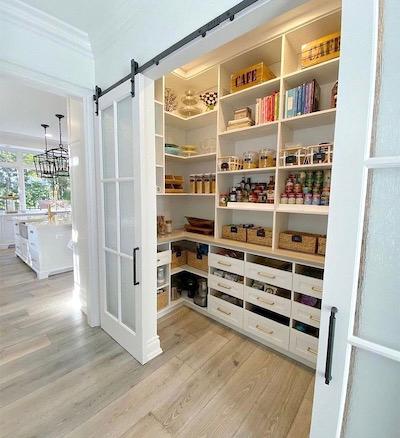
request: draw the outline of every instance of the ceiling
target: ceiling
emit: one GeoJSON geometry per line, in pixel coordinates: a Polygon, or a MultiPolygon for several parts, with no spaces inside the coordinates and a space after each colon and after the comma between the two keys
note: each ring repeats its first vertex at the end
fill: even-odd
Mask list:
{"type": "MultiPolygon", "coordinates": [[[[58,138],[58,121],[54,115],[58,113],[66,115],[67,111],[67,102],[65,97],[46,92],[33,88],[17,79],[4,76],[0,76],[0,97],[1,101],[0,110],[0,144],[17,146],[41,148],[44,142],[42,123],[50,125],[48,132],[52,135],[51,139],[55,142],[58,138]]],[[[67,131],[65,119],[62,125],[63,137],[66,137],[67,131]]]]}

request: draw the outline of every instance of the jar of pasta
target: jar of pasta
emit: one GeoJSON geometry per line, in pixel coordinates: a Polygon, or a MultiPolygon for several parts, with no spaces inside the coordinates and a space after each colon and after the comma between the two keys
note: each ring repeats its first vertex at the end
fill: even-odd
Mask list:
{"type": "Polygon", "coordinates": [[[258,166],[258,153],[256,152],[251,152],[251,151],[243,154],[243,169],[250,169],[257,168],[258,166]]]}
{"type": "Polygon", "coordinates": [[[259,159],[258,166],[259,168],[263,168],[274,167],[275,165],[275,151],[271,149],[267,148],[262,148],[259,154],[259,159]]]}

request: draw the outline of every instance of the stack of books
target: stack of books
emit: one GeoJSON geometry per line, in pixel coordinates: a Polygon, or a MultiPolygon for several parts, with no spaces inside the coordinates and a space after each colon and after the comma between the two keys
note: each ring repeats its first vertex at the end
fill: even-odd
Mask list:
{"type": "Polygon", "coordinates": [[[320,87],[315,79],[312,81],[286,91],[285,100],[285,118],[288,118],[310,113],[319,110],[320,92],[320,87]]]}
{"type": "Polygon", "coordinates": [[[234,120],[232,120],[228,121],[227,130],[232,130],[247,127],[253,126],[254,125],[254,121],[252,118],[251,113],[251,109],[247,107],[240,109],[234,111],[234,120]]]}
{"type": "Polygon", "coordinates": [[[279,116],[279,106],[280,92],[275,92],[271,95],[267,96],[263,98],[256,98],[255,115],[255,124],[257,125],[262,124],[273,121],[278,120],[279,116]]]}

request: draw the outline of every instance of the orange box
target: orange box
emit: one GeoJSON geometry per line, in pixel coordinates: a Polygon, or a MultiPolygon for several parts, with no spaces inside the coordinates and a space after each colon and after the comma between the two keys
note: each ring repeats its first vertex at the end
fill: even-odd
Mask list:
{"type": "Polygon", "coordinates": [[[312,41],[306,44],[302,45],[301,50],[301,68],[306,68],[310,66],[318,64],[340,56],[340,32],[336,32],[312,41]]]}

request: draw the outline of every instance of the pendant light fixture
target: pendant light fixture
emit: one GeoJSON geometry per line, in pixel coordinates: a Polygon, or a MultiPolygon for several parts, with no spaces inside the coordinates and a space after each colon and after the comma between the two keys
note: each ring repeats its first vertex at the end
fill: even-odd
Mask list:
{"type": "Polygon", "coordinates": [[[59,124],[59,144],[58,148],[55,148],[50,151],[53,157],[54,161],[55,172],[55,176],[60,177],[69,176],[69,153],[68,146],[64,146],[62,142],[62,138],[61,121],[65,116],[61,114],[54,114],[58,118],[59,124]]]}
{"type": "Polygon", "coordinates": [[[47,128],[50,126],[46,124],[40,124],[44,128],[45,146],[45,152],[37,155],[33,157],[36,173],[39,178],[53,178],[55,170],[54,161],[51,153],[48,149],[47,138],[47,128]]]}

